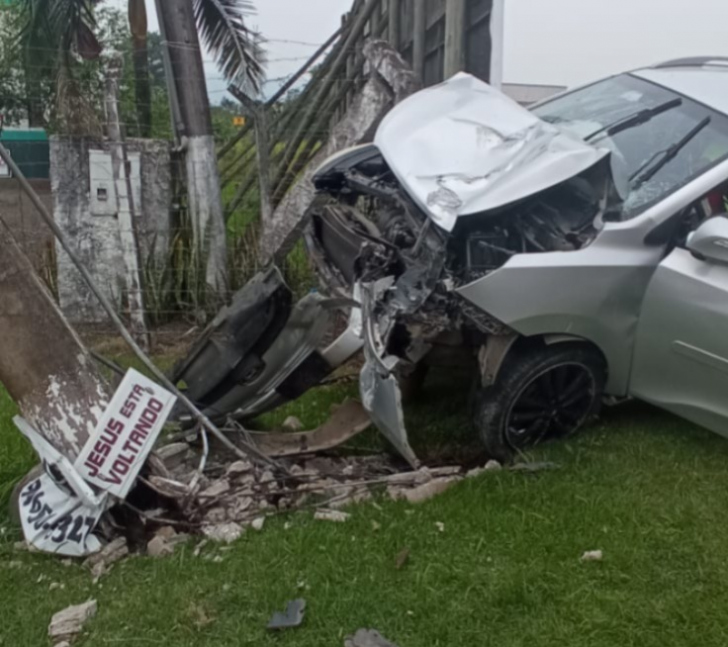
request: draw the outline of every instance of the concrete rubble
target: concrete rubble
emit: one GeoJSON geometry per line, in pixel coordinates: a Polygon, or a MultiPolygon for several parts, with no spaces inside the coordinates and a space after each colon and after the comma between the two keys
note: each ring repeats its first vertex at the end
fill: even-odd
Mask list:
{"type": "Polygon", "coordinates": [[[95,616],[97,612],[97,602],[94,600],[90,600],[82,604],[69,607],[55,614],[52,618],[48,630],[48,636],[56,643],[63,641],[71,641],[82,631],[83,627],[87,621],[95,616]]]}
{"type": "Polygon", "coordinates": [[[185,541],[189,538],[189,534],[179,533],[171,526],[165,526],[158,529],[153,537],[147,544],[146,551],[148,556],[155,557],[163,557],[173,554],[175,549],[176,545],[185,541]]]}
{"type": "Polygon", "coordinates": [[[395,644],[385,639],[378,631],[369,629],[360,629],[352,636],[347,637],[344,643],[344,647],[398,647],[395,644]]]}
{"type": "Polygon", "coordinates": [[[109,543],[99,552],[89,557],[85,560],[84,565],[90,569],[92,574],[94,583],[98,582],[100,578],[109,573],[113,565],[117,562],[125,558],[129,553],[129,549],[126,537],[118,537],[109,543]]]}

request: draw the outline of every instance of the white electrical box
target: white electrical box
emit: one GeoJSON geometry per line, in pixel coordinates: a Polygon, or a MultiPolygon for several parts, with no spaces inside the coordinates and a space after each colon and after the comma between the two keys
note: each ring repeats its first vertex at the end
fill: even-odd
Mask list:
{"type": "MultiPolygon", "coordinates": [[[[110,153],[102,150],[89,150],[90,185],[90,211],[93,216],[116,216],[118,212],[117,188],[114,181],[112,157],[110,153]]],[[[127,157],[131,170],[130,176],[132,187],[135,214],[140,215],[142,210],[141,173],[141,154],[137,153],[128,153],[127,157]]],[[[126,183],[123,178],[123,171],[119,186],[121,197],[126,197],[126,183]]]]}

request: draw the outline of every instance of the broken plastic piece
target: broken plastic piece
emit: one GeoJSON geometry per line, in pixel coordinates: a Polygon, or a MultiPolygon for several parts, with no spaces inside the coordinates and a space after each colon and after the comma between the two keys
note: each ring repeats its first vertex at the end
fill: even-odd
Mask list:
{"type": "Polygon", "coordinates": [[[279,630],[293,628],[300,626],[303,622],[306,603],[304,599],[301,598],[288,602],[287,607],[285,612],[275,612],[272,617],[267,626],[268,630],[279,630]]]}

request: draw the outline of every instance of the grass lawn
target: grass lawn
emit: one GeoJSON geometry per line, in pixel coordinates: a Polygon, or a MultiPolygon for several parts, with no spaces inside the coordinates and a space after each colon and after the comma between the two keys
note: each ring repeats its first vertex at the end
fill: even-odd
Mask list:
{"type": "MultiPolygon", "coordinates": [[[[37,647],[48,644],[46,630],[51,614],[69,605],[97,598],[100,610],[77,644],[87,646],[119,645],[324,647],[343,645],[343,637],[361,627],[374,627],[401,647],[509,646],[722,646],[728,645],[728,441],[642,405],[632,404],[607,412],[601,423],[573,440],[534,451],[533,459],[557,461],[562,469],[534,474],[498,472],[467,481],[420,507],[384,500],[355,507],[347,524],[316,522],[304,511],[268,521],[262,533],[249,532],[228,550],[209,546],[201,557],[193,557],[194,542],[179,548],[172,558],[157,560],[138,556],[121,564],[96,587],[81,566],[63,566],[58,559],[12,551],[20,532],[0,519],[0,604],[3,608],[0,646],[37,647]],[[298,596],[308,602],[305,624],[299,629],[271,636],[264,628],[271,614],[298,596]],[[578,559],[585,550],[603,549],[604,561],[583,563],[578,559]],[[396,556],[407,547],[411,558],[401,570],[395,569],[396,556]],[[50,582],[63,582],[66,588],[49,591],[50,582]],[[221,563],[204,557],[220,554],[221,563]]],[[[464,385],[452,382],[430,387],[409,413],[410,430],[423,454],[478,452],[468,431],[464,385]]],[[[26,469],[31,456],[9,424],[10,402],[0,398],[0,476],[4,482],[26,469]]],[[[322,388],[275,416],[296,412],[310,425],[325,417],[330,404],[354,386],[322,388]]],[[[358,441],[359,448],[382,446],[374,433],[358,441]]]]}

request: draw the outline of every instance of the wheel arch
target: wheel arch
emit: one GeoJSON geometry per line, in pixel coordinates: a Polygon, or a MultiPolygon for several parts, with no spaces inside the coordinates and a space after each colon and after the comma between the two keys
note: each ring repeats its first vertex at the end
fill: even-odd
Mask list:
{"type": "Polygon", "coordinates": [[[478,354],[478,361],[482,385],[485,387],[494,385],[504,365],[511,360],[535,347],[552,346],[563,344],[576,344],[589,347],[597,351],[603,360],[606,371],[608,372],[609,366],[606,355],[602,349],[593,341],[579,336],[561,333],[548,333],[531,336],[525,336],[514,332],[510,335],[496,336],[490,336],[478,354]]]}

